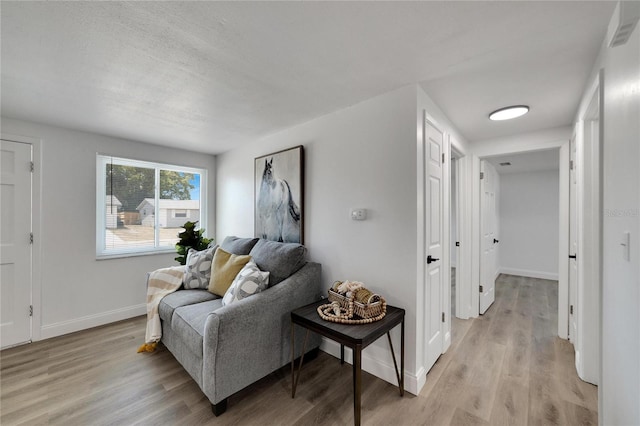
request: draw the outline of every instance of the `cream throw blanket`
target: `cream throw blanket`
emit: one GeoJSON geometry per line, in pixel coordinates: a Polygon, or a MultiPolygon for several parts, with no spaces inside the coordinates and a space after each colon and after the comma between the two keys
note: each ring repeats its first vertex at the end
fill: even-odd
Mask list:
{"type": "Polygon", "coordinates": [[[163,297],[175,291],[182,285],[185,272],[185,266],[179,266],[159,269],[150,273],[148,278],[147,299],[147,318],[145,342],[138,350],[138,352],[153,352],[162,336],[162,331],[158,308],[160,302],[163,297]]]}

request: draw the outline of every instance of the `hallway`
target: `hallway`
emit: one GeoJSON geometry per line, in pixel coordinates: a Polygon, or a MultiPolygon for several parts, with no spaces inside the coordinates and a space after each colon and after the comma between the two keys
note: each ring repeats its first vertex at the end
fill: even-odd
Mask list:
{"type": "Polygon", "coordinates": [[[573,348],[570,342],[557,338],[557,281],[546,280],[501,274],[496,282],[496,301],[483,316],[474,320],[460,320],[454,318],[452,328],[453,336],[451,349],[440,358],[427,377],[427,383],[420,396],[427,399],[425,410],[429,415],[429,424],[578,424],[582,425],[597,424],[597,387],[580,380],[575,372],[573,348]]]}

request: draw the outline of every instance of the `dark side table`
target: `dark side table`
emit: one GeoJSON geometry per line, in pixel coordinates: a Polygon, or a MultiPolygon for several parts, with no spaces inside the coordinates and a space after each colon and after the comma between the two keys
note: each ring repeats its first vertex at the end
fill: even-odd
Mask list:
{"type": "Polygon", "coordinates": [[[387,305],[386,316],[382,319],[373,323],[352,325],[336,323],[321,319],[317,312],[317,307],[329,302],[325,299],[294,310],[291,315],[292,351],[291,369],[292,379],[292,398],[295,397],[296,386],[299,379],[309,332],[312,331],[337,342],[341,345],[341,363],[344,363],[344,346],[350,347],[353,351],[353,380],[354,402],[354,425],[361,425],[361,351],[386,333],[387,335],[398,381],[400,396],[404,395],[404,325],[405,310],[400,308],[387,305]],[[307,329],[303,345],[297,376],[294,373],[294,330],[296,324],[307,329]],[[399,371],[389,331],[400,324],[401,326],[401,366],[399,371]]]}

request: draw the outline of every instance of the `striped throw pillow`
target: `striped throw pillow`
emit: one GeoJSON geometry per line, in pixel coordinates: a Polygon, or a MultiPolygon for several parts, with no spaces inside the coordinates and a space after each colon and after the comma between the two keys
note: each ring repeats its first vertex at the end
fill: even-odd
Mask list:
{"type": "Polygon", "coordinates": [[[249,261],[238,274],[224,295],[222,302],[223,306],[251,296],[265,290],[268,286],[270,273],[261,271],[253,261],[249,261]]]}

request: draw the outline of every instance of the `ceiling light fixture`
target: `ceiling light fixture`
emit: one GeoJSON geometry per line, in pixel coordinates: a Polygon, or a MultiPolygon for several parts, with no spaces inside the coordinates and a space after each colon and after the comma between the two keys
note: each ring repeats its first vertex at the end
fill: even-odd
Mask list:
{"type": "Polygon", "coordinates": [[[519,117],[525,114],[529,111],[529,107],[525,105],[515,105],[496,110],[489,114],[489,119],[495,121],[507,120],[519,117]]]}
{"type": "Polygon", "coordinates": [[[502,162],[498,164],[501,166],[511,166],[511,163],[509,162],[502,162]]]}

